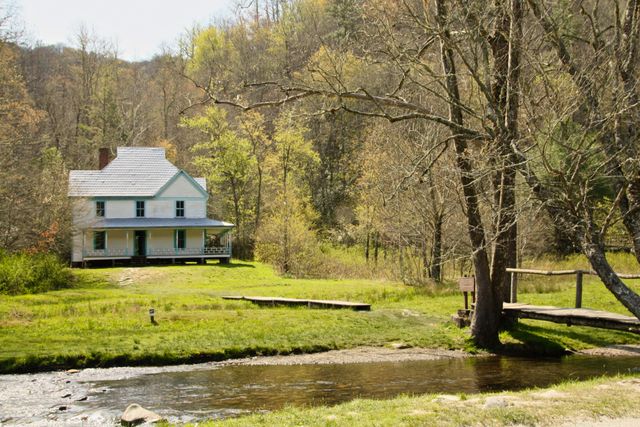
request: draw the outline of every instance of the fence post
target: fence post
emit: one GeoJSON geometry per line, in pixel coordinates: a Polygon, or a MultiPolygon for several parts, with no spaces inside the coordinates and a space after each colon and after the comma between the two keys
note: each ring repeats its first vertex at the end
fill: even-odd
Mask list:
{"type": "Polygon", "coordinates": [[[510,272],[511,275],[510,280],[510,302],[512,303],[516,303],[517,301],[517,273],[513,272],[510,272]]]}
{"type": "Polygon", "coordinates": [[[583,271],[581,270],[577,270],[576,273],[576,295],[575,308],[581,308],[582,304],[583,279],[583,271]]]}

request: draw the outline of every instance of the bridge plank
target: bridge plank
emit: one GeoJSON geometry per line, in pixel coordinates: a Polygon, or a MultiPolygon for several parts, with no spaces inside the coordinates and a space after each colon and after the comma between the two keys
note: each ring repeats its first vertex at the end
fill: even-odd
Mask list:
{"type": "Polygon", "coordinates": [[[348,308],[357,311],[370,311],[371,305],[366,303],[332,300],[313,300],[290,298],[277,297],[243,296],[222,296],[223,299],[234,300],[246,300],[259,305],[278,305],[303,306],[321,308],[333,308],[337,309],[342,308],[348,308]]]}
{"type": "Polygon", "coordinates": [[[550,306],[540,306],[516,303],[503,303],[503,310],[504,313],[515,317],[549,321],[557,323],[563,323],[569,325],[576,325],[625,331],[640,334],[640,319],[630,316],[605,311],[581,308],[566,308],[550,306]]]}

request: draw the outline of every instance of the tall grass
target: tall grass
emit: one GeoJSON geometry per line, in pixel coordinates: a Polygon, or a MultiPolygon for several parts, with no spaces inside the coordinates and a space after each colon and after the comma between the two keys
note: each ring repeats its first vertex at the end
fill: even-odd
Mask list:
{"type": "Polygon", "coordinates": [[[0,252],[0,294],[16,295],[38,293],[65,288],[71,285],[73,277],[70,270],[53,254],[28,254],[22,253],[12,254],[4,252],[0,252]]]}
{"type": "MultiPolygon", "coordinates": [[[[421,254],[407,248],[381,248],[376,259],[372,250],[368,261],[365,257],[365,251],[362,245],[343,246],[324,243],[320,245],[320,252],[317,256],[315,268],[307,273],[308,277],[331,279],[364,279],[397,281],[406,284],[427,287],[436,285],[441,287],[441,283],[437,283],[429,276],[424,264],[421,254]]],[[[470,274],[472,266],[468,259],[459,258],[455,259],[444,260],[441,266],[442,276],[442,282],[453,283],[461,276],[470,274]]]]}

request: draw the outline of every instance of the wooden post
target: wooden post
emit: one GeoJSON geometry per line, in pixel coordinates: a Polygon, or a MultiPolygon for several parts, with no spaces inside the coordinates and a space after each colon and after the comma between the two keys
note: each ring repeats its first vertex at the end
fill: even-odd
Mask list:
{"type": "Polygon", "coordinates": [[[510,273],[511,276],[510,281],[510,302],[512,303],[516,303],[517,301],[517,273],[513,272],[510,273]]]}
{"type": "Polygon", "coordinates": [[[582,290],[583,284],[583,271],[577,269],[576,274],[576,295],[575,308],[581,308],[582,306],[582,290]]]}

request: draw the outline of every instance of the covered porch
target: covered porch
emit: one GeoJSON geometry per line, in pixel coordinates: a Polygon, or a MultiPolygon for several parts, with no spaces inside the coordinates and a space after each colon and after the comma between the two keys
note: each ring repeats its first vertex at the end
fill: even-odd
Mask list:
{"type": "Polygon", "coordinates": [[[224,263],[229,262],[232,254],[231,225],[212,220],[197,221],[180,219],[168,219],[151,225],[149,220],[145,221],[125,220],[136,224],[126,224],[125,221],[105,220],[81,231],[82,245],[82,264],[97,261],[118,261],[133,261],[144,264],[148,260],[164,260],[172,263],[190,261],[203,263],[208,259],[219,259],[224,263]],[[206,221],[214,224],[202,223],[206,221]]]}

